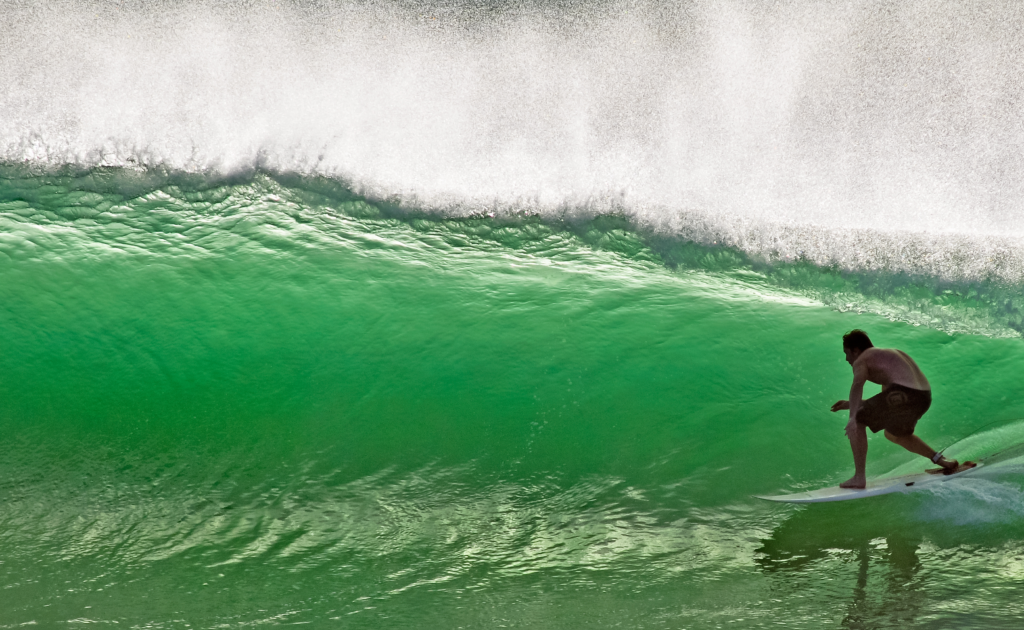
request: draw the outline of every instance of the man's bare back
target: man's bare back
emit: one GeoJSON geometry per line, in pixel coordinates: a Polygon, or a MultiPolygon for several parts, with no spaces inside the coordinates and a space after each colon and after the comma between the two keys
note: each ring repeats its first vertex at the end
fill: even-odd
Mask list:
{"type": "Polygon", "coordinates": [[[855,361],[851,363],[856,374],[858,368],[857,363],[862,363],[866,372],[866,380],[883,386],[883,392],[892,384],[900,385],[913,389],[924,391],[931,391],[930,384],[916,363],[911,357],[901,350],[877,348],[873,347],[863,351],[855,361]]]}
{"type": "Polygon", "coordinates": [[[867,427],[874,432],[884,429],[886,438],[914,453],[927,457],[944,468],[956,468],[957,462],[946,459],[913,434],[917,421],[931,405],[931,388],[929,382],[915,362],[903,350],[875,348],[863,331],[855,330],[843,337],[843,347],[846,359],[853,369],[853,380],[849,400],[840,400],[831,407],[832,412],[849,409],[850,417],[845,432],[850,440],[855,462],[855,476],[839,485],[845,488],[863,488],[866,484],[865,470],[867,449],[867,427]],[[863,400],[863,386],[868,381],[882,385],[882,393],[866,401],[863,400]]]}

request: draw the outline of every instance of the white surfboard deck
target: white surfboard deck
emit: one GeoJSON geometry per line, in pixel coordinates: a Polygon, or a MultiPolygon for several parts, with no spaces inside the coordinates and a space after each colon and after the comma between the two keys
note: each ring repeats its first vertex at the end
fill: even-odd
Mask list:
{"type": "Polygon", "coordinates": [[[908,492],[963,476],[982,467],[981,462],[972,467],[964,468],[969,462],[965,462],[957,472],[948,475],[924,472],[892,477],[869,480],[864,489],[849,489],[839,488],[838,485],[817,490],[771,496],[755,496],[758,498],[770,501],[789,503],[816,503],[859,499],[899,492],[908,492]]]}

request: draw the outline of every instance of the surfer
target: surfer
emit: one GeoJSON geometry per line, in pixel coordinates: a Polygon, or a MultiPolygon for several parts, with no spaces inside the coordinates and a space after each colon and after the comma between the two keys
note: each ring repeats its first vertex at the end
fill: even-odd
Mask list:
{"type": "Polygon", "coordinates": [[[875,348],[865,332],[855,329],[843,336],[843,347],[847,362],[853,367],[853,380],[849,400],[840,400],[831,407],[832,412],[849,409],[849,421],[845,429],[851,444],[855,466],[855,476],[840,484],[840,488],[862,488],[866,487],[865,466],[868,445],[866,431],[868,427],[875,433],[884,429],[886,438],[912,452],[927,458],[947,470],[955,470],[959,462],[945,458],[914,434],[915,425],[931,405],[931,389],[928,381],[915,362],[901,350],[875,348]],[[882,385],[881,393],[866,400],[862,400],[865,380],[882,385]]]}

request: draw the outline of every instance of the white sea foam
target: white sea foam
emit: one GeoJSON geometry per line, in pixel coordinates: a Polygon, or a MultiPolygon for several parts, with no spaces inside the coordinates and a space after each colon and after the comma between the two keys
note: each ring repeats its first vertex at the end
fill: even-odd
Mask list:
{"type": "Polygon", "coordinates": [[[229,3],[58,2],[49,4],[4,0],[0,18],[0,160],[43,165],[156,165],[193,171],[265,168],[341,177],[365,192],[451,212],[517,207],[546,212],[620,210],[651,226],[775,259],[803,258],[847,268],[905,271],[956,280],[991,278],[1020,282],[1024,272],[1024,5],[930,2],[828,4],[790,1],[771,5],[713,0],[666,6],[644,2],[495,6],[366,2],[331,5],[253,1],[229,3]]]}
{"type": "Polygon", "coordinates": [[[930,486],[930,491],[938,500],[926,502],[920,509],[919,516],[926,520],[949,521],[959,525],[985,523],[1018,522],[1024,517],[1024,490],[1019,485],[1020,471],[1019,467],[1013,478],[1005,478],[1001,481],[976,477],[957,480],[930,486]]]}
{"type": "Polygon", "coordinates": [[[983,457],[981,467],[960,478],[951,478],[946,482],[928,486],[928,491],[937,497],[938,501],[929,501],[922,505],[919,516],[927,520],[941,520],[961,524],[1008,522],[1018,522],[1024,515],[1024,489],[1020,482],[1024,468],[1023,446],[1020,437],[1023,423],[1019,420],[969,437],[949,447],[952,451],[963,453],[973,451],[998,451],[995,455],[983,457]],[[954,504],[956,509],[949,509],[954,504]]]}

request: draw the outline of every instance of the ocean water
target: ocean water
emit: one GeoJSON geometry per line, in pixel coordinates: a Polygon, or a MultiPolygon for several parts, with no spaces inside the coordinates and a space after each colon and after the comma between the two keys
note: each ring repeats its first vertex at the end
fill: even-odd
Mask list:
{"type": "MultiPolygon", "coordinates": [[[[0,588],[0,627],[226,628],[304,624],[319,628],[1019,628],[1024,617],[1024,189],[1024,9],[1011,3],[526,2],[522,3],[0,2],[0,588]],[[932,383],[935,399],[917,434],[952,457],[985,461],[977,473],[934,490],[798,508],[753,497],[836,484],[853,474],[843,415],[828,412],[850,389],[840,336],[854,327],[913,355],[932,383]]],[[[876,435],[869,440],[868,476],[915,471],[929,464],[876,435]]]]}

